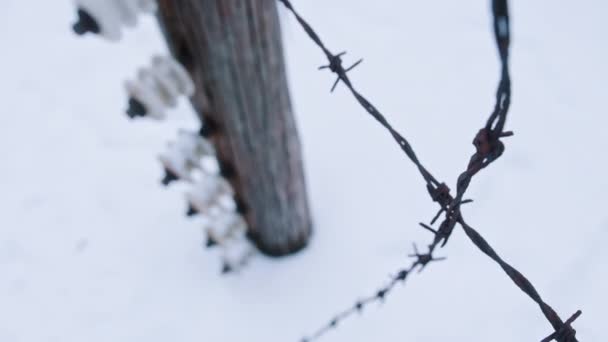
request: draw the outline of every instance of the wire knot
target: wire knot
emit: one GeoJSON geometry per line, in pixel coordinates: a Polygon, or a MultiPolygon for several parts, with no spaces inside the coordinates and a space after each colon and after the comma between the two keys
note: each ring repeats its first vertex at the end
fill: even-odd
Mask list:
{"type": "Polygon", "coordinates": [[[414,267],[418,265],[420,265],[421,266],[418,272],[420,273],[428,264],[434,261],[441,261],[446,259],[445,257],[435,258],[432,254],[432,250],[431,250],[427,253],[420,254],[418,250],[416,244],[413,244],[414,252],[414,254],[410,254],[409,257],[417,258],[416,262],[414,267]]]}
{"type": "Polygon", "coordinates": [[[503,154],[505,147],[500,138],[512,136],[514,132],[501,132],[493,131],[484,127],[476,135],[472,142],[476,149],[476,152],[471,159],[468,170],[474,173],[485,167],[498,158],[503,154]]]}
{"type": "Polygon", "coordinates": [[[329,65],[325,66],[325,67],[330,69],[333,73],[337,73],[341,70],[343,70],[342,63],[342,59],[341,57],[347,53],[345,52],[341,52],[341,53],[329,57],[329,65]]]}
{"type": "Polygon", "coordinates": [[[564,322],[560,328],[550,335],[542,340],[541,342],[549,342],[555,340],[559,342],[571,342],[576,341],[575,334],[576,336],[576,330],[572,328],[571,324],[583,313],[579,310],[573,314],[569,319],[564,322]]]}
{"type": "Polygon", "coordinates": [[[433,187],[431,183],[427,184],[427,189],[433,201],[439,203],[442,207],[446,207],[452,200],[450,193],[450,188],[444,183],[439,184],[437,187],[433,187]]]}
{"type": "Polygon", "coordinates": [[[350,82],[347,77],[346,74],[360,64],[364,60],[362,59],[359,60],[351,66],[346,69],[342,66],[342,57],[347,53],[345,51],[335,55],[333,55],[328,52],[327,51],[329,63],[330,64],[319,67],[319,70],[325,69],[329,69],[330,71],[334,73],[338,76],[331,89],[331,92],[333,92],[340,80],[347,82],[350,86],[350,82]]]}

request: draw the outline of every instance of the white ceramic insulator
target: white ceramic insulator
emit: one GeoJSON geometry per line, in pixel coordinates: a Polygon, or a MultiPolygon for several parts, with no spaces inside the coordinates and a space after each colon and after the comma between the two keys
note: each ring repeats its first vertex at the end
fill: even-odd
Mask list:
{"type": "Polygon", "coordinates": [[[245,234],[247,230],[247,225],[242,216],[234,211],[221,211],[220,214],[214,217],[209,220],[205,230],[208,236],[215,242],[219,244],[223,244],[228,239],[234,236],[239,236],[245,234]]]}
{"type": "Polygon", "coordinates": [[[136,25],[138,16],[142,13],[154,13],[157,9],[157,5],[156,0],[74,0],[77,7],[81,8],[94,18],[99,26],[101,36],[111,41],[118,41],[122,36],[122,27],[132,27],[136,25]]]}
{"type": "Polygon", "coordinates": [[[186,155],[194,159],[199,159],[203,157],[208,157],[215,156],[215,150],[212,144],[206,139],[200,136],[198,132],[189,131],[185,130],[179,130],[178,134],[178,138],[176,143],[174,143],[177,149],[186,155]]]}
{"type": "Polygon", "coordinates": [[[188,73],[181,64],[171,57],[154,56],[150,67],[140,69],[135,80],[126,82],[125,86],[129,96],[136,99],[144,105],[149,116],[156,119],[165,119],[165,110],[176,106],[179,97],[184,96],[191,97],[194,93],[195,87],[193,81],[188,73]]]}
{"type": "Polygon", "coordinates": [[[158,157],[163,166],[174,174],[180,179],[191,182],[193,181],[192,176],[192,171],[200,166],[191,159],[188,159],[185,155],[174,149],[170,149],[170,150],[163,154],[158,157]]]}
{"type": "Polygon", "coordinates": [[[125,87],[129,96],[136,99],[144,105],[146,109],[146,116],[154,119],[161,120],[165,118],[165,109],[166,105],[164,104],[162,99],[159,95],[160,91],[157,84],[150,71],[146,69],[143,69],[138,72],[138,78],[134,81],[128,81],[125,83],[125,87]]]}
{"type": "Polygon", "coordinates": [[[189,97],[193,95],[195,90],[195,86],[193,81],[186,69],[178,62],[174,58],[159,56],[154,56],[152,62],[153,69],[161,78],[171,80],[171,87],[177,88],[177,93],[185,95],[189,97]]]}
{"type": "Polygon", "coordinates": [[[187,167],[187,161],[183,160],[177,160],[162,154],[159,158],[164,168],[165,168],[182,180],[191,182],[193,180],[191,176],[192,169],[187,167]]]}
{"type": "Polygon", "coordinates": [[[237,270],[245,266],[250,258],[255,254],[256,250],[255,246],[246,238],[245,233],[236,237],[228,239],[220,245],[221,249],[221,256],[222,262],[232,270],[237,270]]]}
{"type": "Polygon", "coordinates": [[[183,130],[179,130],[177,140],[169,142],[167,150],[158,157],[164,167],[169,170],[181,179],[189,182],[193,182],[195,177],[194,170],[202,170],[206,174],[204,177],[210,177],[218,173],[204,169],[202,165],[203,157],[215,157],[215,151],[213,145],[206,139],[200,136],[198,132],[183,130]]]}
{"type": "Polygon", "coordinates": [[[196,183],[191,191],[186,196],[189,203],[201,213],[207,213],[212,207],[216,206],[222,197],[232,193],[232,189],[228,182],[220,176],[214,175],[206,175],[205,177],[196,183]]]}

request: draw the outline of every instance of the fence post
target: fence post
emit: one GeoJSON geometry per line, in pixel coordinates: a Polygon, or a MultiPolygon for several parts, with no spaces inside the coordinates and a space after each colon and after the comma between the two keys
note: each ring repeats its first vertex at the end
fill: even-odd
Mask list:
{"type": "Polygon", "coordinates": [[[249,226],[249,236],[263,253],[273,256],[280,256],[296,252],[306,245],[311,234],[311,220],[308,206],[300,143],[289,97],[278,16],[275,0],[159,0],[159,20],[170,49],[191,74],[196,84],[196,92],[192,99],[192,103],[203,124],[203,133],[211,139],[216,147],[222,173],[235,189],[235,199],[249,226]]]}

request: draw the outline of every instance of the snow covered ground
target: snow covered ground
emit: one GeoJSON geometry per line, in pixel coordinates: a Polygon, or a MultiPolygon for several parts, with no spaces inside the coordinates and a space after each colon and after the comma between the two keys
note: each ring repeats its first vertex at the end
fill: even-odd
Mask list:
{"type": "MultiPolygon", "coordinates": [[[[121,83],[154,54],[166,50],[153,18],[148,18],[116,45],[91,37],[78,39],[68,31],[74,15],[70,1],[2,0],[0,16],[0,109],[0,342],[295,341],[388,280],[388,275],[407,262],[412,242],[427,243],[431,237],[416,224],[429,219],[435,211],[418,174],[390,138],[342,88],[329,95],[333,75],[313,71],[325,61],[292,18],[282,11],[292,94],[303,141],[316,233],[308,250],[282,261],[257,257],[244,272],[220,278],[217,252],[203,250],[199,224],[184,217],[183,185],[166,190],[159,185],[161,171],[155,156],[178,129],[198,127],[191,109],[183,102],[169,122],[129,121],[122,113],[127,102],[121,83]]],[[[565,318],[580,308],[584,314],[575,324],[581,341],[605,341],[608,280],[607,142],[606,81],[608,77],[605,16],[608,6],[604,0],[560,1],[512,1],[513,46],[512,51],[513,103],[507,127],[517,134],[508,140],[505,156],[475,180],[468,195],[476,200],[463,211],[468,219],[504,257],[529,277],[546,299],[565,318]]],[[[498,73],[498,61],[491,33],[488,1],[396,1],[311,0],[294,2],[334,51],[349,50],[348,61],[364,56],[366,62],[351,74],[355,83],[412,142],[422,160],[439,178],[453,184],[473,150],[471,140],[491,110],[498,73]]],[[[373,306],[328,334],[322,341],[538,341],[552,331],[537,307],[517,289],[497,266],[480,253],[459,230],[439,255],[449,256],[446,262],[434,264],[393,293],[383,305],[373,306]]]]}

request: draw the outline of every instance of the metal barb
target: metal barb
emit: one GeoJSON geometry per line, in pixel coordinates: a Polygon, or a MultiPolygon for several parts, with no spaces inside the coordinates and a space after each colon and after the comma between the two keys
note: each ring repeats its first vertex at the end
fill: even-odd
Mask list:
{"type": "MultiPolygon", "coordinates": [[[[449,188],[434,177],[419,160],[410,144],[389,122],[386,118],[374,105],[355,89],[347,75],[360,61],[347,69],[343,68],[341,58],[345,52],[335,55],[331,53],[311,26],[298,14],[289,0],[278,0],[293,14],[311,40],[324,52],[329,64],[318,69],[329,69],[338,76],[332,88],[332,92],[340,81],[346,86],[365,111],[383,126],[418,170],[427,185],[427,189],[433,201],[439,204],[440,210],[431,224],[435,222],[441,214],[445,213],[445,219],[437,230],[423,224],[422,227],[434,233],[433,241],[429,246],[429,252],[421,255],[415,246],[415,262],[407,269],[402,270],[385,289],[386,290],[357,303],[350,309],[337,316],[337,320],[344,320],[355,312],[360,312],[366,304],[385,298],[397,283],[403,281],[415,267],[421,266],[419,272],[429,263],[446,259],[433,257],[432,253],[439,244],[445,245],[457,223],[462,227],[466,234],[477,247],[500,266],[516,285],[541,307],[541,311],[554,327],[562,327],[555,332],[559,342],[578,342],[572,333],[566,337],[557,336],[567,330],[559,317],[551,307],[543,301],[534,287],[522,274],[501,258],[480,234],[465,222],[460,210],[460,206],[471,201],[462,199],[472,180],[473,176],[499,158],[504,153],[504,145],[499,139],[514,135],[513,133],[503,131],[510,105],[511,87],[508,65],[508,52],[510,41],[510,32],[507,0],[492,0],[496,44],[502,64],[494,111],[490,115],[485,125],[473,141],[476,151],[471,158],[466,170],[458,177],[455,197],[449,194],[449,188]]],[[[309,342],[319,338],[337,325],[332,320],[329,325],[325,325],[309,338],[303,340],[309,342]]]]}
{"type": "Polygon", "coordinates": [[[582,314],[581,310],[576,311],[571,317],[564,322],[559,329],[547,337],[540,341],[543,342],[549,342],[554,340],[560,342],[564,342],[575,341],[576,330],[571,327],[571,324],[582,314]]]}
{"type": "Polygon", "coordinates": [[[435,258],[432,254],[432,250],[427,253],[421,254],[418,250],[416,244],[413,244],[414,250],[414,254],[410,254],[409,257],[415,258],[417,259],[415,263],[416,266],[420,266],[418,273],[422,272],[427,265],[432,262],[445,260],[447,258],[443,257],[435,258]]]}
{"type": "Polygon", "coordinates": [[[328,57],[329,63],[328,65],[321,66],[318,68],[319,70],[328,69],[332,72],[338,75],[336,80],[331,88],[330,92],[333,92],[341,80],[349,82],[345,74],[352,70],[363,62],[363,58],[359,60],[349,67],[344,69],[342,65],[342,59],[341,57],[345,55],[347,51],[344,51],[336,55],[331,55],[328,57]]]}

